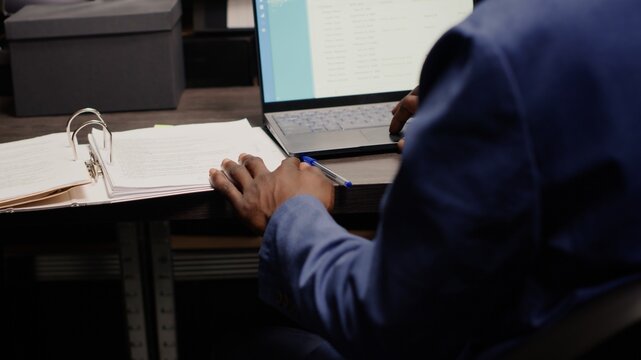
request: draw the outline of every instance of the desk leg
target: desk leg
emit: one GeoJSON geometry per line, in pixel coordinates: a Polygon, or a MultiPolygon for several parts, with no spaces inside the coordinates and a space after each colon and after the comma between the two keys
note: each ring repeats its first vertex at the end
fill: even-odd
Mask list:
{"type": "Polygon", "coordinates": [[[178,358],[177,349],[177,342],[175,320],[175,311],[173,277],[172,261],[170,243],[170,231],[168,222],[151,222],[149,226],[150,249],[154,281],[154,291],[156,326],[156,331],[158,340],[157,347],[160,360],[175,360],[178,358]]]}
{"type": "Polygon", "coordinates": [[[172,269],[169,236],[169,226],[167,222],[152,222],[150,223],[118,223],[118,234],[120,245],[123,288],[130,349],[130,359],[135,360],[177,360],[177,346],[175,324],[172,269]]]}
{"type": "Polygon", "coordinates": [[[5,258],[4,243],[0,241],[0,294],[4,294],[4,296],[0,296],[0,329],[4,335],[5,334],[9,333],[9,336],[3,336],[0,342],[0,358],[8,358],[12,356],[11,351],[12,350],[11,345],[13,343],[15,328],[12,333],[8,330],[12,329],[7,325],[10,324],[9,311],[8,289],[7,282],[5,278],[5,258]]]}
{"type": "Polygon", "coordinates": [[[144,259],[142,257],[145,252],[142,247],[145,243],[144,238],[144,228],[140,224],[134,223],[118,223],[118,235],[120,247],[121,269],[121,274],[123,285],[124,303],[129,342],[129,351],[131,360],[152,360],[148,351],[149,347],[148,329],[149,325],[146,313],[145,295],[146,290],[144,286],[149,284],[144,279],[143,265],[144,259]]]}

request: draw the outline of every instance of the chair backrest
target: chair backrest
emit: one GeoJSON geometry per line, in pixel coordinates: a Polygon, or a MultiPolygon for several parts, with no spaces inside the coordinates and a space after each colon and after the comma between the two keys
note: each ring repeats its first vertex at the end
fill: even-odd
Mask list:
{"type": "MultiPolygon", "coordinates": [[[[621,286],[606,294],[599,296],[586,304],[580,307],[563,319],[539,330],[506,357],[511,360],[543,359],[547,360],[560,359],[566,360],[583,358],[587,359],[602,358],[596,355],[603,344],[610,343],[614,346],[634,346],[636,353],[625,357],[641,359],[641,336],[636,339],[636,332],[641,333],[641,302],[641,279],[632,283],[621,286]],[[635,334],[630,334],[629,329],[635,329],[635,334]]],[[[608,358],[613,358],[611,353],[608,358]]]]}

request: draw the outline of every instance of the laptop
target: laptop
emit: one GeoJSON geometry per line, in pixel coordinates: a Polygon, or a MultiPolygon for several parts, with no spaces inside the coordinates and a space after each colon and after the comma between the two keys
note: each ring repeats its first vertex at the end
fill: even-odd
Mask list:
{"type": "Polygon", "coordinates": [[[259,78],[265,126],[288,155],[321,157],[396,150],[396,144],[402,135],[392,136],[388,130],[393,107],[418,84],[422,65],[429,50],[442,34],[472,12],[474,0],[253,0],[255,28],[257,36],[259,78]]]}

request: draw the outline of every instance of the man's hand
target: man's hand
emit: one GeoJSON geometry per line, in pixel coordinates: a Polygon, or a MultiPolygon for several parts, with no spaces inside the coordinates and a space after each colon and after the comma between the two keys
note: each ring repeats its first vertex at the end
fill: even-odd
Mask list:
{"type": "Polygon", "coordinates": [[[241,153],[238,163],[227,159],[222,162],[221,166],[222,170],[209,169],[210,182],[215,189],[222,192],[230,201],[239,215],[254,229],[260,233],[264,232],[268,220],[280,205],[292,196],[307,194],[318,198],[329,211],[333,208],[334,198],[334,187],[332,182],[324,176],[320,170],[300,161],[295,158],[287,158],[274,172],[270,172],[265,166],[261,158],[241,153]]]}
{"type": "MultiPolygon", "coordinates": [[[[392,111],[393,117],[390,124],[389,129],[390,134],[398,134],[409,119],[414,116],[418,108],[418,85],[400,101],[396,105],[392,111]]],[[[404,141],[402,138],[398,144],[400,150],[402,151],[404,145],[404,141]]]]}

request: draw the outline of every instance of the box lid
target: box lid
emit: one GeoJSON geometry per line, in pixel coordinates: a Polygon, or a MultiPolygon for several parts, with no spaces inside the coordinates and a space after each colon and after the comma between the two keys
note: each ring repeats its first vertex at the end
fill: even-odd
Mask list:
{"type": "Polygon", "coordinates": [[[27,5],[5,20],[5,31],[7,39],[14,40],[45,38],[72,37],[94,35],[103,35],[160,31],[171,30],[179,19],[181,15],[180,0],[96,0],[72,4],[49,4],[27,5]]]}

